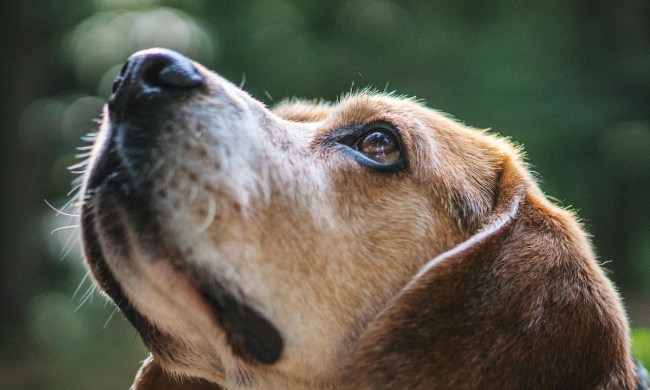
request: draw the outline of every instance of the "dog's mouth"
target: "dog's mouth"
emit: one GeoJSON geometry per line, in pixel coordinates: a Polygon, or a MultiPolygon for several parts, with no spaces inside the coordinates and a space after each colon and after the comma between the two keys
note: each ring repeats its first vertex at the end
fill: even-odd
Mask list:
{"type": "Polygon", "coordinates": [[[127,296],[127,292],[133,296],[138,291],[125,291],[125,285],[119,281],[130,268],[150,269],[158,262],[165,262],[174,259],[174,264],[164,264],[189,281],[188,288],[194,290],[190,295],[204,301],[200,305],[209,308],[212,317],[223,331],[234,355],[252,363],[272,364],[278,361],[283,349],[283,340],[278,330],[258,311],[246,303],[244,299],[238,299],[216,280],[207,282],[192,276],[202,273],[180,256],[179,251],[175,249],[173,239],[164,234],[160,228],[165,222],[156,210],[155,199],[148,182],[126,167],[139,163],[136,158],[129,159],[130,152],[116,141],[117,125],[104,128],[105,134],[95,147],[102,150],[85,180],[82,211],[82,235],[87,264],[100,287],[108,294],[142,336],[144,342],[154,353],[166,342],[175,338],[161,330],[165,324],[156,323],[161,320],[149,314],[145,317],[127,296]],[[116,276],[115,266],[121,270],[120,277],[116,276]],[[140,267],[139,262],[146,263],[148,267],[140,267]],[[144,258],[140,258],[143,252],[148,255],[144,258]]]}
{"type": "MultiPolygon", "coordinates": [[[[109,295],[142,336],[145,343],[153,349],[153,344],[159,343],[164,333],[142,315],[127,298],[119,281],[111,270],[106,256],[116,256],[118,261],[134,261],[132,237],[126,231],[135,232],[139,247],[151,253],[153,258],[170,258],[178,255],[169,241],[162,239],[157,216],[151,206],[150,196],[134,187],[129,174],[114,150],[109,148],[104,157],[100,158],[89,178],[82,210],[82,232],[87,262],[100,287],[109,295]]],[[[174,265],[175,269],[185,274],[194,288],[211,309],[214,318],[225,333],[233,354],[245,360],[266,364],[273,364],[279,359],[283,348],[283,340],[278,330],[255,309],[233,296],[218,281],[202,282],[193,279],[189,270],[183,270],[182,266],[174,265]]]]}

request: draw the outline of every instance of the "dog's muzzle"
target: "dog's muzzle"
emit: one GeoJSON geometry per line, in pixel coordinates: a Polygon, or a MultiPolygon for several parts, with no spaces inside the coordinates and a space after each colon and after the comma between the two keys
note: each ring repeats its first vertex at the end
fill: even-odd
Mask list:
{"type": "MultiPolygon", "coordinates": [[[[174,118],[173,112],[198,94],[208,94],[208,81],[189,59],[173,51],[161,49],[153,49],[135,53],[125,64],[113,85],[113,92],[108,103],[108,120],[111,125],[105,127],[95,146],[96,159],[89,168],[83,189],[82,230],[87,263],[99,285],[115,302],[140,333],[150,348],[166,336],[140,314],[131,302],[126,298],[120,282],[114,275],[109,264],[127,259],[133,260],[134,252],[126,232],[136,235],[139,249],[149,253],[148,259],[138,259],[134,261],[166,261],[160,258],[176,258],[175,268],[191,267],[179,258],[172,239],[162,237],[160,226],[164,226],[165,222],[156,208],[155,196],[152,192],[152,181],[156,179],[153,166],[160,153],[157,146],[162,134],[169,129],[169,118],[174,118]],[[109,256],[116,257],[107,262],[109,256]]],[[[191,279],[195,271],[185,273],[203,298],[213,309],[214,315],[224,332],[234,354],[244,359],[266,364],[275,363],[280,357],[283,347],[283,340],[278,330],[256,310],[232,295],[217,282],[206,283],[191,279]]]]}

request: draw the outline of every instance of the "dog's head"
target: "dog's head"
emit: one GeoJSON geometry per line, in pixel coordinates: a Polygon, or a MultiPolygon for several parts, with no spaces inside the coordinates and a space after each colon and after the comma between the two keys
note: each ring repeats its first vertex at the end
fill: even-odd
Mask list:
{"type": "Polygon", "coordinates": [[[159,49],[137,53],[128,60],[115,83],[84,181],[82,221],[86,258],[96,280],[135,326],[152,353],[137,381],[138,389],[165,386],[248,388],[459,388],[502,383],[504,389],[525,384],[629,385],[632,379],[625,317],[615,292],[594,261],[588,242],[572,216],[547,202],[527,172],[515,148],[502,139],[466,127],[410,99],[371,93],[352,94],[335,103],[288,101],[271,111],[237,87],[176,53],[159,49]],[[182,376],[196,379],[176,383],[182,376]]]}

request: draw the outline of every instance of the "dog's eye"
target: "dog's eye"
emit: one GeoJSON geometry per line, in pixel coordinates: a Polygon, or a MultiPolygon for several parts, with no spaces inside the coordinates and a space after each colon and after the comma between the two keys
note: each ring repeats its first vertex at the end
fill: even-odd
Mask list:
{"type": "Polygon", "coordinates": [[[383,121],[377,121],[364,125],[352,125],[333,132],[330,135],[332,141],[341,146],[339,150],[343,153],[353,158],[356,162],[379,172],[399,172],[407,166],[407,158],[403,142],[399,131],[393,124],[383,121]]]}
{"type": "Polygon", "coordinates": [[[356,150],[362,153],[369,158],[379,163],[388,164],[398,161],[401,157],[400,144],[395,134],[391,131],[380,128],[375,128],[366,133],[358,139],[354,145],[356,150]]]}

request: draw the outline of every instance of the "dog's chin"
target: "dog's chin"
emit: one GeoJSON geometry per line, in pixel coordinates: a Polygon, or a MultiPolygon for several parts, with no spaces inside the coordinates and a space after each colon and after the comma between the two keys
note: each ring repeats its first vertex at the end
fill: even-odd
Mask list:
{"type": "Polygon", "coordinates": [[[87,263],[102,290],[106,292],[135,327],[150,350],[165,360],[181,365],[197,351],[190,351],[194,347],[202,353],[211,355],[211,368],[221,366],[220,357],[225,352],[245,361],[267,365],[277,362],[283,350],[283,341],[279,332],[270,321],[242,300],[237,299],[216,280],[200,281],[191,275],[201,275],[201,270],[192,268],[186,259],[182,259],[174,248],[173,238],[163,237],[158,224],[158,214],[152,207],[151,196],[133,184],[128,172],[116,157],[111,157],[110,153],[97,161],[86,183],[85,200],[82,210],[82,232],[87,263]],[[224,336],[230,351],[223,351],[219,344],[224,336]]]}

